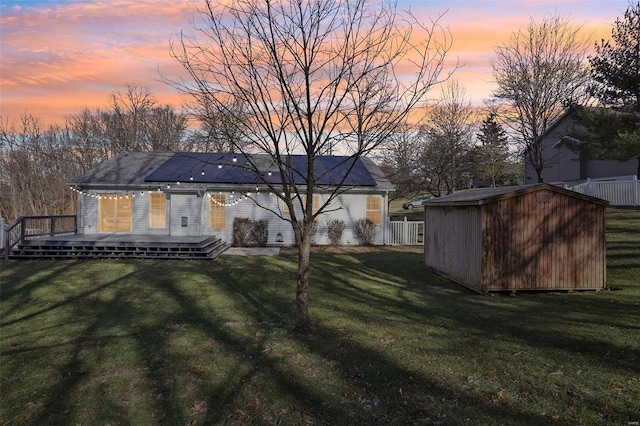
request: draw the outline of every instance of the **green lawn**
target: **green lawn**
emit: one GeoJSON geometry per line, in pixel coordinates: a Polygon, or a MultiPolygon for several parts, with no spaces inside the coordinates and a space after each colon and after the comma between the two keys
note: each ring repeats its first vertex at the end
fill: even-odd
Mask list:
{"type": "Polygon", "coordinates": [[[610,209],[608,221],[608,291],[488,297],[477,295],[424,270],[420,248],[317,249],[312,257],[311,315],[318,330],[312,337],[297,337],[291,332],[296,258],[287,253],[274,257],[223,256],[214,261],[39,261],[1,262],[1,291],[0,424],[112,424],[290,424],[599,425],[627,425],[640,421],[640,209],[610,209]]]}

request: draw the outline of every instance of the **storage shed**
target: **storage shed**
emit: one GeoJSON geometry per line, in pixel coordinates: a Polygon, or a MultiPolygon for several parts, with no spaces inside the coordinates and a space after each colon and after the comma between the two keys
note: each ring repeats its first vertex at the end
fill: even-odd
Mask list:
{"type": "Polygon", "coordinates": [[[605,229],[607,201],[587,196],[548,184],[518,186],[467,190],[423,202],[425,209],[424,252],[425,264],[436,272],[479,293],[533,290],[586,290],[601,289],[606,286],[605,229]]]}

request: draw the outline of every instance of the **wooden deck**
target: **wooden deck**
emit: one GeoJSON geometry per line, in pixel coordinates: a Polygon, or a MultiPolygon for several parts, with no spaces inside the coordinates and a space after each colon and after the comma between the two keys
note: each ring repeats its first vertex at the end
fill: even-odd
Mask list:
{"type": "Polygon", "coordinates": [[[130,258],[175,259],[213,259],[226,250],[228,245],[216,237],[209,236],[193,237],[150,235],[112,234],[80,235],[74,234],[26,239],[10,252],[8,257],[12,259],[40,258],[130,258]]]}

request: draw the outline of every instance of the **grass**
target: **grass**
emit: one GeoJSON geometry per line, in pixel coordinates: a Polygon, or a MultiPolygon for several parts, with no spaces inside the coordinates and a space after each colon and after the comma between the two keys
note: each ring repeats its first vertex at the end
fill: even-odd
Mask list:
{"type": "Polygon", "coordinates": [[[424,270],[420,248],[318,249],[312,255],[311,315],[317,329],[313,337],[297,337],[291,332],[296,258],[287,253],[274,257],[223,256],[215,261],[25,261],[1,263],[1,352],[0,425],[15,424],[440,424],[452,425],[519,424],[627,425],[640,419],[640,209],[609,209],[607,242],[609,291],[481,297],[424,270]]]}

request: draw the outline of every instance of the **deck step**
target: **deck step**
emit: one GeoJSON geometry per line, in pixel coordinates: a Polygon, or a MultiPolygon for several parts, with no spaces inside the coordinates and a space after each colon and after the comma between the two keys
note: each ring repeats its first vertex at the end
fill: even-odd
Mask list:
{"type": "Polygon", "coordinates": [[[197,243],[176,242],[172,243],[166,242],[156,243],[152,242],[144,243],[91,243],[86,241],[60,242],[50,242],[33,240],[27,241],[10,252],[9,259],[119,259],[124,258],[145,259],[214,259],[228,248],[227,244],[218,238],[212,237],[197,243]]]}

